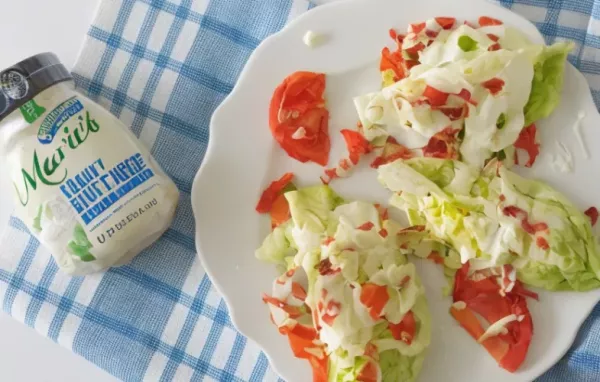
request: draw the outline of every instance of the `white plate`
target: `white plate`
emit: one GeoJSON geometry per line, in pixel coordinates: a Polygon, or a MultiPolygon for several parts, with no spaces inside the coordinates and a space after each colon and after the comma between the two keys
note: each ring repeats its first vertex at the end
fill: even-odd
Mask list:
{"type": "MultiPolygon", "coordinates": [[[[459,7],[452,1],[421,0],[412,2],[393,0],[349,0],[318,7],[294,21],[282,31],[264,41],[252,55],[234,90],[213,115],[209,150],[193,185],[192,201],[196,219],[196,241],[199,254],[208,273],[227,303],[234,324],[240,332],[256,342],[263,348],[275,370],[288,381],[305,382],[311,380],[309,363],[294,358],[285,337],[280,335],[269,319],[268,310],[261,300],[261,293],[270,291],[276,272],[274,268],[255,259],[254,252],[270,229],[269,218],[256,214],[254,207],[263,188],[286,171],[293,171],[298,177],[300,187],[318,183],[323,168],[313,164],[302,164],[287,157],[272,139],[268,126],[268,105],[274,89],[288,75],[297,70],[309,70],[327,73],[327,100],[331,116],[330,133],[333,142],[330,164],[336,163],[346,151],[338,130],[355,127],[357,119],[351,100],[352,96],[379,89],[378,58],[382,47],[389,44],[388,28],[404,30],[408,24],[437,16],[454,16],[460,19],[476,20],[480,15],[490,15],[518,28],[537,43],[543,43],[542,37],[532,24],[507,10],[484,1],[462,0],[459,7]],[[326,44],[311,50],[301,42],[307,29],[326,35],[326,44]]],[[[443,275],[431,264],[419,263],[434,321],[433,340],[419,381],[529,381],[539,376],[560,359],[570,346],[580,326],[600,297],[600,291],[585,293],[540,293],[540,302],[530,301],[535,330],[528,356],[518,373],[511,374],[498,367],[493,359],[458,326],[448,313],[450,298],[442,298],[443,275]]],[[[599,204],[600,179],[591,176],[600,166],[600,154],[592,153],[592,159],[585,159],[572,130],[579,110],[585,111],[582,129],[587,142],[600,142],[600,119],[584,77],[569,64],[567,68],[562,102],[551,118],[538,124],[543,153],[532,170],[525,173],[544,180],[561,190],[582,209],[599,204]],[[575,171],[569,174],[555,173],[550,166],[551,152],[555,151],[556,139],[562,142],[574,153],[575,171]]],[[[351,178],[334,183],[333,187],[344,197],[387,203],[388,193],[375,182],[375,170],[360,167],[351,178]]]]}

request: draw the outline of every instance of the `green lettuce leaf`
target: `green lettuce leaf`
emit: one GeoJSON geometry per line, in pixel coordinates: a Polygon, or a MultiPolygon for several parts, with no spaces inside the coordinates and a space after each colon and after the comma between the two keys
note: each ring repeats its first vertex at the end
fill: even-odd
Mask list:
{"type": "Polygon", "coordinates": [[[525,126],[550,115],[554,109],[558,106],[563,85],[564,71],[568,55],[573,47],[572,43],[560,42],[543,49],[534,65],[534,76],[529,100],[524,109],[525,117],[525,126]]]}
{"type": "Polygon", "coordinates": [[[264,240],[261,246],[255,252],[255,256],[260,260],[276,264],[283,264],[286,262],[286,258],[294,255],[296,251],[293,246],[293,240],[289,232],[292,226],[291,221],[289,221],[275,228],[264,240]]]}
{"type": "Polygon", "coordinates": [[[313,232],[322,232],[326,230],[328,221],[330,220],[330,212],[345,201],[340,197],[329,187],[324,185],[316,186],[303,188],[298,190],[285,193],[285,196],[288,201],[293,222],[298,227],[306,228],[313,232]]]}

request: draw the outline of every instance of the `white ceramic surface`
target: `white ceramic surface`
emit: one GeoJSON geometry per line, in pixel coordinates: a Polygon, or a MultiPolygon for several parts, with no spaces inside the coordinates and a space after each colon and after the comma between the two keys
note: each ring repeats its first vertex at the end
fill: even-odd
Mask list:
{"type": "MultiPolygon", "coordinates": [[[[265,351],[276,370],[289,382],[310,380],[309,364],[293,357],[286,340],[269,321],[267,309],[261,301],[261,293],[268,292],[276,273],[274,268],[255,259],[253,253],[269,230],[268,217],[256,214],[254,207],[264,186],[286,171],[294,171],[301,187],[318,183],[323,169],[313,164],[302,164],[287,157],[271,137],[268,126],[268,105],[274,88],[289,74],[298,70],[327,72],[327,100],[331,116],[330,131],[333,142],[330,163],[336,163],[344,154],[345,148],[338,130],[345,128],[354,128],[357,118],[351,100],[352,96],[378,89],[380,81],[377,62],[381,48],[389,44],[388,29],[392,27],[402,30],[410,23],[436,16],[455,16],[460,19],[475,19],[481,15],[491,15],[519,28],[538,44],[544,40],[532,24],[513,13],[484,1],[463,0],[459,9],[452,1],[423,0],[408,3],[395,0],[349,0],[320,7],[294,21],[281,32],[267,39],[254,53],[234,90],[213,116],[209,150],[194,183],[192,198],[197,230],[196,241],[199,254],[207,271],[227,302],[234,323],[240,332],[257,342],[265,351]],[[324,34],[328,42],[311,50],[302,43],[302,36],[308,29],[324,34]]],[[[580,326],[600,297],[600,291],[585,293],[556,293],[540,292],[540,302],[529,301],[536,329],[528,357],[519,372],[511,374],[497,367],[493,359],[458,326],[448,313],[450,299],[442,297],[443,275],[433,264],[418,262],[434,319],[433,340],[419,381],[467,381],[512,382],[532,380],[549,368],[568,350],[580,326]]],[[[600,179],[589,176],[600,166],[600,154],[592,153],[592,159],[584,159],[572,129],[580,110],[585,111],[582,130],[587,141],[600,141],[600,119],[584,77],[569,65],[566,71],[565,87],[562,102],[551,118],[538,124],[543,153],[532,170],[521,172],[545,181],[561,190],[582,209],[600,204],[600,196],[593,192],[600,187],[600,179]],[[568,174],[554,173],[550,165],[550,159],[556,140],[560,140],[574,153],[575,171],[568,174]]],[[[350,178],[333,183],[333,187],[344,197],[387,203],[388,193],[376,183],[374,171],[363,164],[350,178]]]]}

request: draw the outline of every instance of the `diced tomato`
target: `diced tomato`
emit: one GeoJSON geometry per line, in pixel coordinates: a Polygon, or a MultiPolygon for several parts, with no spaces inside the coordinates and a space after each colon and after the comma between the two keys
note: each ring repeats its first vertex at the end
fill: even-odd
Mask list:
{"type": "Polygon", "coordinates": [[[499,43],[495,43],[493,44],[488,47],[488,51],[497,51],[501,49],[501,45],[499,43]]]}
{"type": "Polygon", "coordinates": [[[430,138],[426,146],[422,148],[423,154],[425,157],[429,157],[447,159],[458,159],[458,144],[456,139],[456,135],[459,130],[455,130],[450,127],[448,127],[430,138]]]}
{"type": "Polygon", "coordinates": [[[387,70],[392,70],[394,73],[394,81],[398,81],[406,76],[404,65],[404,60],[400,51],[392,52],[386,47],[382,49],[380,64],[380,71],[383,72],[387,70]]]}
{"type": "Polygon", "coordinates": [[[591,221],[591,225],[594,226],[597,222],[599,215],[597,208],[592,206],[585,211],[585,215],[587,215],[590,219],[591,221]]]}
{"type": "Polygon", "coordinates": [[[424,22],[416,24],[410,24],[410,31],[416,34],[420,33],[424,28],[425,30],[426,23],[424,22]]]}
{"type": "Polygon", "coordinates": [[[481,83],[482,87],[483,87],[489,91],[492,95],[495,95],[500,92],[503,88],[505,83],[502,79],[496,77],[481,83]]]}
{"type": "Polygon", "coordinates": [[[292,294],[295,298],[300,300],[303,301],[306,299],[307,295],[306,291],[304,289],[300,284],[296,282],[292,282],[292,294]]]}
{"type": "Polygon", "coordinates": [[[321,317],[322,321],[326,323],[327,325],[332,326],[335,320],[339,315],[341,308],[341,303],[336,301],[330,300],[327,305],[325,312],[321,317]]]}
{"type": "Polygon", "coordinates": [[[263,302],[270,304],[277,307],[281,309],[288,314],[290,318],[294,319],[299,317],[303,314],[299,306],[292,306],[276,298],[263,294],[263,302]]]}
{"type": "Polygon", "coordinates": [[[328,382],[328,369],[329,361],[326,355],[322,358],[313,357],[309,358],[313,373],[313,382],[328,382]]]}
{"type": "Polygon", "coordinates": [[[451,29],[454,25],[456,21],[457,20],[453,17],[435,17],[436,22],[443,28],[441,29],[447,29],[445,30],[451,29]]]}
{"type": "Polygon", "coordinates": [[[273,203],[270,213],[271,217],[271,225],[272,229],[288,221],[291,216],[290,214],[289,205],[286,198],[285,198],[284,194],[279,194],[273,203]]]}
{"type": "Polygon", "coordinates": [[[432,251],[428,256],[427,258],[437,264],[444,264],[444,258],[436,251],[432,251]]]}
{"type": "Polygon", "coordinates": [[[366,306],[369,310],[370,317],[374,320],[378,320],[381,315],[382,311],[389,299],[389,294],[386,286],[381,286],[371,283],[364,283],[362,287],[360,298],[361,303],[366,306]]]}
{"type": "MultiPolygon", "coordinates": [[[[528,153],[529,159],[525,165],[527,167],[531,167],[534,163],[536,159],[540,152],[539,149],[539,145],[536,141],[536,136],[537,130],[535,124],[531,124],[523,129],[520,133],[518,139],[514,144],[515,148],[524,150],[528,153]]],[[[518,164],[518,159],[516,159],[514,163],[518,164]]],[[[517,158],[516,154],[514,158],[517,158]]]]}
{"type": "Polygon", "coordinates": [[[467,89],[463,89],[455,96],[457,96],[463,99],[467,102],[475,106],[477,106],[477,102],[471,98],[471,94],[467,89]]]}
{"type": "Polygon", "coordinates": [[[482,27],[487,26],[491,26],[502,25],[503,23],[502,21],[486,16],[481,16],[478,21],[480,26],[482,27]]]}
{"type": "Polygon", "coordinates": [[[425,49],[426,46],[421,42],[418,43],[408,48],[404,49],[404,51],[412,57],[417,57],[418,53],[419,52],[425,49]]]}
{"type": "Polygon", "coordinates": [[[384,146],[382,154],[378,157],[371,163],[371,167],[376,168],[380,166],[385,164],[390,163],[398,159],[409,159],[414,157],[415,155],[413,151],[400,144],[392,137],[388,137],[384,146]]]}
{"type": "Polygon", "coordinates": [[[379,233],[379,234],[382,238],[386,238],[388,235],[388,234],[387,230],[382,228],[378,233],[379,233]]]}
{"type": "Polygon", "coordinates": [[[370,231],[374,226],[373,222],[368,221],[361,225],[356,228],[356,229],[364,231],[370,231]]]}
{"type": "Polygon", "coordinates": [[[499,41],[499,37],[497,35],[491,34],[487,34],[487,37],[491,40],[495,42],[498,42],[499,41]]]}
{"type": "Polygon", "coordinates": [[[325,101],[323,97],[325,86],[325,75],[321,73],[305,72],[300,71],[288,76],[276,89],[271,100],[269,111],[269,126],[274,137],[279,144],[291,157],[303,162],[312,161],[323,166],[327,165],[330,149],[330,142],[328,130],[329,113],[325,107],[325,101]],[[303,139],[295,139],[294,134],[300,127],[304,128],[305,133],[303,139]]]}
{"type": "Polygon", "coordinates": [[[432,39],[435,39],[437,36],[439,32],[431,30],[426,30],[426,36],[432,39]]]}
{"type": "Polygon", "coordinates": [[[409,345],[411,344],[416,332],[416,323],[413,312],[409,311],[403,318],[400,323],[396,324],[389,323],[388,326],[391,332],[393,337],[397,340],[405,342],[409,345]]]}
{"type": "Polygon", "coordinates": [[[344,129],[340,131],[344,138],[349,154],[350,160],[355,166],[359,161],[360,157],[365,154],[367,154],[372,151],[373,148],[369,141],[365,139],[363,135],[358,132],[353,130],[344,129]]]}
{"type": "Polygon", "coordinates": [[[455,121],[462,118],[464,116],[465,112],[465,107],[440,107],[442,108],[437,108],[435,109],[440,111],[448,117],[451,121],[455,121]]]}
{"type": "Polygon", "coordinates": [[[536,245],[542,249],[544,250],[548,250],[550,247],[546,239],[542,237],[537,237],[536,240],[536,245]]]}
{"type": "Polygon", "coordinates": [[[260,213],[267,213],[271,211],[273,204],[277,198],[286,186],[293,180],[294,174],[292,173],[286,173],[278,180],[271,183],[263,192],[256,207],[256,211],[260,213]]]}
{"type": "Polygon", "coordinates": [[[512,292],[523,297],[533,298],[534,299],[538,301],[539,301],[539,295],[536,293],[525,288],[522,283],[518,280],[516,280],[511,292],[512,292]]]}
{"type": "Polygon", "coordinates": [[[431,106],[441,106],[445,105],[447,101],[450,94],[446,93],[427,85],[423,93],[423,96],[428,99],[431,106]]]}

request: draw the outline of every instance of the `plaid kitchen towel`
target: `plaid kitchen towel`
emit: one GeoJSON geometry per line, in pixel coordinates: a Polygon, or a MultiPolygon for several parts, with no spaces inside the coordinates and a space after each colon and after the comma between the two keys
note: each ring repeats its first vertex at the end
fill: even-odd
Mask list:
{"type": "MultiPolygon", "coordinates": [[[[94,23],[91,27],[74,73],[79,90],[106,107],[134,131],[177,184],[183,194],[174,224],[157,243],[137,257],[130,265],[112,269],[104,274],[74,278],[61,274],[49,253],[40,246],[18,219],[13,218],[0,242],[0,298],[4,311],[125,381],[164,380],[268,381],[278,379],[257,346],[236,332],[230,321],[225,304],[211,284],[195,255],[193,217],[189,198],[192,181],[206,150],[210,116],[219,103],[226,97],[253,49],[266,37],[282,28],[288,20],[312,7],[304,0],[104,0],[94,23]]],[[[587,76],[598,104],[600,100],[600,0],[523,0],[519,1],[501,0],[501,4],[532,20],[550,43],[557,40],[573,40],[577,46],[569,58],[587,76]]],[[[600,310],[598,306],[582,329],[572,349],[559,364],[542,377],[541,381],[598,381],[600,373],[600,310]]]]}

